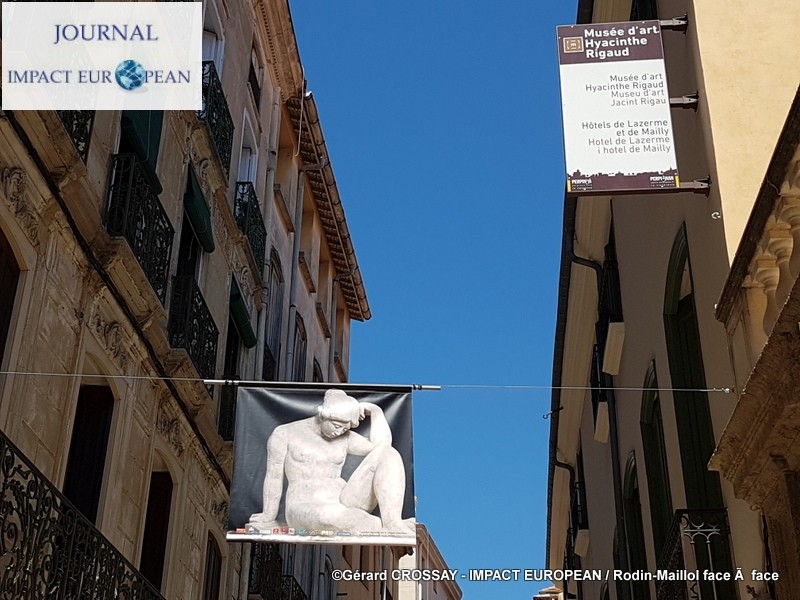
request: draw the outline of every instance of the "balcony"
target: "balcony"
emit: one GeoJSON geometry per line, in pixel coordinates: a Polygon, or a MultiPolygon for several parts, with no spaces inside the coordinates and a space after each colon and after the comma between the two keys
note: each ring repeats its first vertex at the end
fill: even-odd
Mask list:
{"type": "Polygon", "coordinates": [[[248,240],[260,277],[263,273],[265,263],[266,241],[266,230],[257,197],[252,182],[237,182],[234,209],[234,215],[237,225],[248,240]]]}
{"type": "Polygon", "coordinates": [[[106,210],[106,229],[111,236],[121,236],[125,238],[161,303],[165,303],[170,258],[174,231],[157,195],[152,179],[141,160],[133,153],[114,155],[112,161],[112,174],[106,210]]]}
{"type": "Polygon", "coordinates": [[[175,348],[184,348],[188,354],[201,377],[209,379],[214,377],[219,333],[199,288],[191,275],[174,276],[170,311],[169,334],[170,345],[175,348]]]}
{"type": "Polygon", "coordinates": [[[141,600],[163,600],[162,596],[120,552],[76,509],[4,434],[0,434],[0,529],[3,533],[0,543],[0,598],[90,598],[101,599],[134,598],[141,600]]]}
{"type": "Polygon", "coordinates": [[[203,108],[197,113],[199,119],[206,122],[221,164],[227,176],[230,168],[233,140],[234,126],[220,80],[217,74],[213,61],[204,61],[202,83],[203,108]]]}
{"type": "MultiPolygon", "coordinates": [[[[729,573],[733,571],[731,557],[728,520],[726,509],[683,509],[675,512],[671,529],[657,564],[657,570],[666,570],[672,572],[684,570],[692,572],[696,570],[729,573]]],[[[737,598],[735,588],[732,581],[676,581],[656,580],[656,600],[714,600],[726,598],[737,598]]]]}
{"type": "Polygon", "coordinates": [[[254,595],[263,600],[272,600],[281,598],[282,586],[282,566],[283,562],[277,544],[251,544],[251,558],[248,591],[249,597],[254,595]]]}
{"type": "Polygon", "coordinates": [[[75,146],[82,161],[85,163],[87,159],[95,114],[95,111],[62,110],[57,112],[70,138],[75,146]]]}

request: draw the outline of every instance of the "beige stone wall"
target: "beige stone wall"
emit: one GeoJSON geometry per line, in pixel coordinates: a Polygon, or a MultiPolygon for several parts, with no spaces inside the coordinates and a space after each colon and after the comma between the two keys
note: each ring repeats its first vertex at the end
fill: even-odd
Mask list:
{"type": "MultiPolygon", "coordinates": [[[[107,385],[115,400],[97,527],[135,567],[139,565],[151,471],[169,471],[174,485],[162,592],[166,598],[196,600],[203,591],[207,541],[210,533],[223,553],[220,598],[240,598],[243,546],[225,542],[232,445],[217,434],[220,393],[208,393],[186,351],[169,346],[170,293],[162,306],[125,239],[110,237],[103,223],[110,166],[120,140],[120,112],[96,113],[88,159],[84,165],[56,113],[16,112],[12,120],[0,114],[0,228],[12,247],[21,272],[2,369],[21,373],[0,378],[0,428],[57,488],[63,486],[80,385],[107,385]]],[[[174,230],[169,276],[176,274],[185,187],[190,167],[196,172],[211,212],[215,252],[202,255],[197,282],[219,333],[215,373],[222,372],[228,323],[230,281],[235,275],[259,341],[253,349],[240,348],[239,375],[246,380],[260,377],[265,303],[263,273],[259,273],[247,241],[234,220],[233,204],[243,145],[259,151],[253,181],[267,229],[267,262],[273,246],[282,260],[283,297],[272,300],[272,309],[282,311],[282,377],[292,376],[287,357],[294,334],[293,303],[302,316],[308,337],[306,379],[311,381],[313,359],[319,362],[325,380],[342,381],[333,363],[334,349],[347,371],[350,317],[314,194],[297,151],[297,135],[284,102],[295,93],[299,63],[286,7],[270,6],[277,14],[269,21],[248,2],[219,2],[216,23],[224,37],[222,81],[235,129],[229,176],[220,165],[207,126],[191,111],[165,112],[156,171],[164,190],[158,197],[174,230]],[[262,95],[258,108],[247,84],[252,47],[259,53],[262,95]],[[301,238],[308,278],[294,256],[295,242],[301,238]],[[283,200],[273,190],[275,183],[282,185],[283,200]]],[[[329,548],[314,548],[300,553],[298,567],[308,574],[328,560],[336,568],[345,560],[329,548]]],[[[319,585],[310,574],[303,583],[307,590],[319,585]]]]}

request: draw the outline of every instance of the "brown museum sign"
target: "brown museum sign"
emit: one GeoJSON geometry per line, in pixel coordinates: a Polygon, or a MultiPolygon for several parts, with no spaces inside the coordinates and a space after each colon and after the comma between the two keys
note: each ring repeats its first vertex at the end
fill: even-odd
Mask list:
{"type": "Polygon", "coordinates": [[[587,192],[648,190],[679,187],[679,182],[659,20],[567,26],[557,27],[567,184],[567,191],[573,193],[587,192]]]}

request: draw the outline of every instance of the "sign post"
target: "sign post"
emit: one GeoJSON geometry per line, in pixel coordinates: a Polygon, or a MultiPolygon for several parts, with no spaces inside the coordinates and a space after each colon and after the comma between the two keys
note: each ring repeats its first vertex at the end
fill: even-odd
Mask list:
{"type": "Polygon", "coordinates": [[[563,26],[557,28],[567,184],[567,193],[652,191],[679,188],[679,182],[659,20],[632,22],[563,26]]]}

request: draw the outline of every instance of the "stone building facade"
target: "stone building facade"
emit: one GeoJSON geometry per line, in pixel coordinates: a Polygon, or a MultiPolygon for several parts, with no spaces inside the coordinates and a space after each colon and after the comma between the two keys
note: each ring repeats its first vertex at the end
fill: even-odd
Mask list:
{"type": "Polygon", "coordinates": [[[800,234],[800,92],[799,88],[744,231],[716,310],[717,317],[725,325],[729,343],[731,364],[736,377],[738,401],[712,457],[710,466],[731,482],[735,494],[763,515],[771,566],[781,577],[769,587],[776,598],[800,597],[800,513],[798,507],[800,500],[800,445],[797,440],[800,390],[800,234]]]}
{"type": "MultiPolygon", "coordinates": [[[[559,581],[566,596],[587,599],[738,598],[791,598],[796,595],[752,576],[752,571],[779,571],[780,578],[798,572],[797,553],[785,553],[782,565],[774,556],[778,545],[794,548],[789,526],[776,515],[791,514],[794,454],[788,450],[763,468],[738,459],[736,444],[762,455],[768,447],[745,430],[753,417],[747,395],[736,401],[768,335],[741,326],[744,294],[775,319],[791,285],[791,242],[791,209],[770,208],[769,235],[752,232],[748,220],[798,84],[788,75],[800,59],[800,50],[781,44],[782,31],[800,32],[800,7],[769,1],[756,7],[748,3],[681,0],[598,0],[578,2],[578,23],[662,19],[662,35],[680,181],[708,183],[709,187],[672,193],[566,197],[554,367],[548,487],[547,567],[648,573],[708,570],[730,574],[731,581],[559,581]],[[757,502],[748,487],[755,471],[764,473],[757,502]],[[759,344],[742,345],[756,335],[759,344]],[[733,579],[739,566],[744,578],[733,579]]],[[[763,434],[784,430],[779,414],[772,411],[763,434]]],[[[771,179],[789,199],[792,187],[779,177],[771,179]]],[[[768,366],[763,372],[782,378],[768,366]]]]}
{"type": "Polygon", "coordinates": [[[0,587],[7,598],[43,597],[57,589],[73,596],[202,599],[336,597],[328,572],[343,561],[341,547],[293,549],[229,544],[225,540],[235,404],[233,387],[205,384],[204,379],[347,382],[351,322],[369,320],[371,313],[313,96],[306,88],[287,2],[204,1],[203,111],[187,111],[7,111],[0,113],[0,443],[3,456],[1,525],[7,536],[0,558],[0,587]]]}

